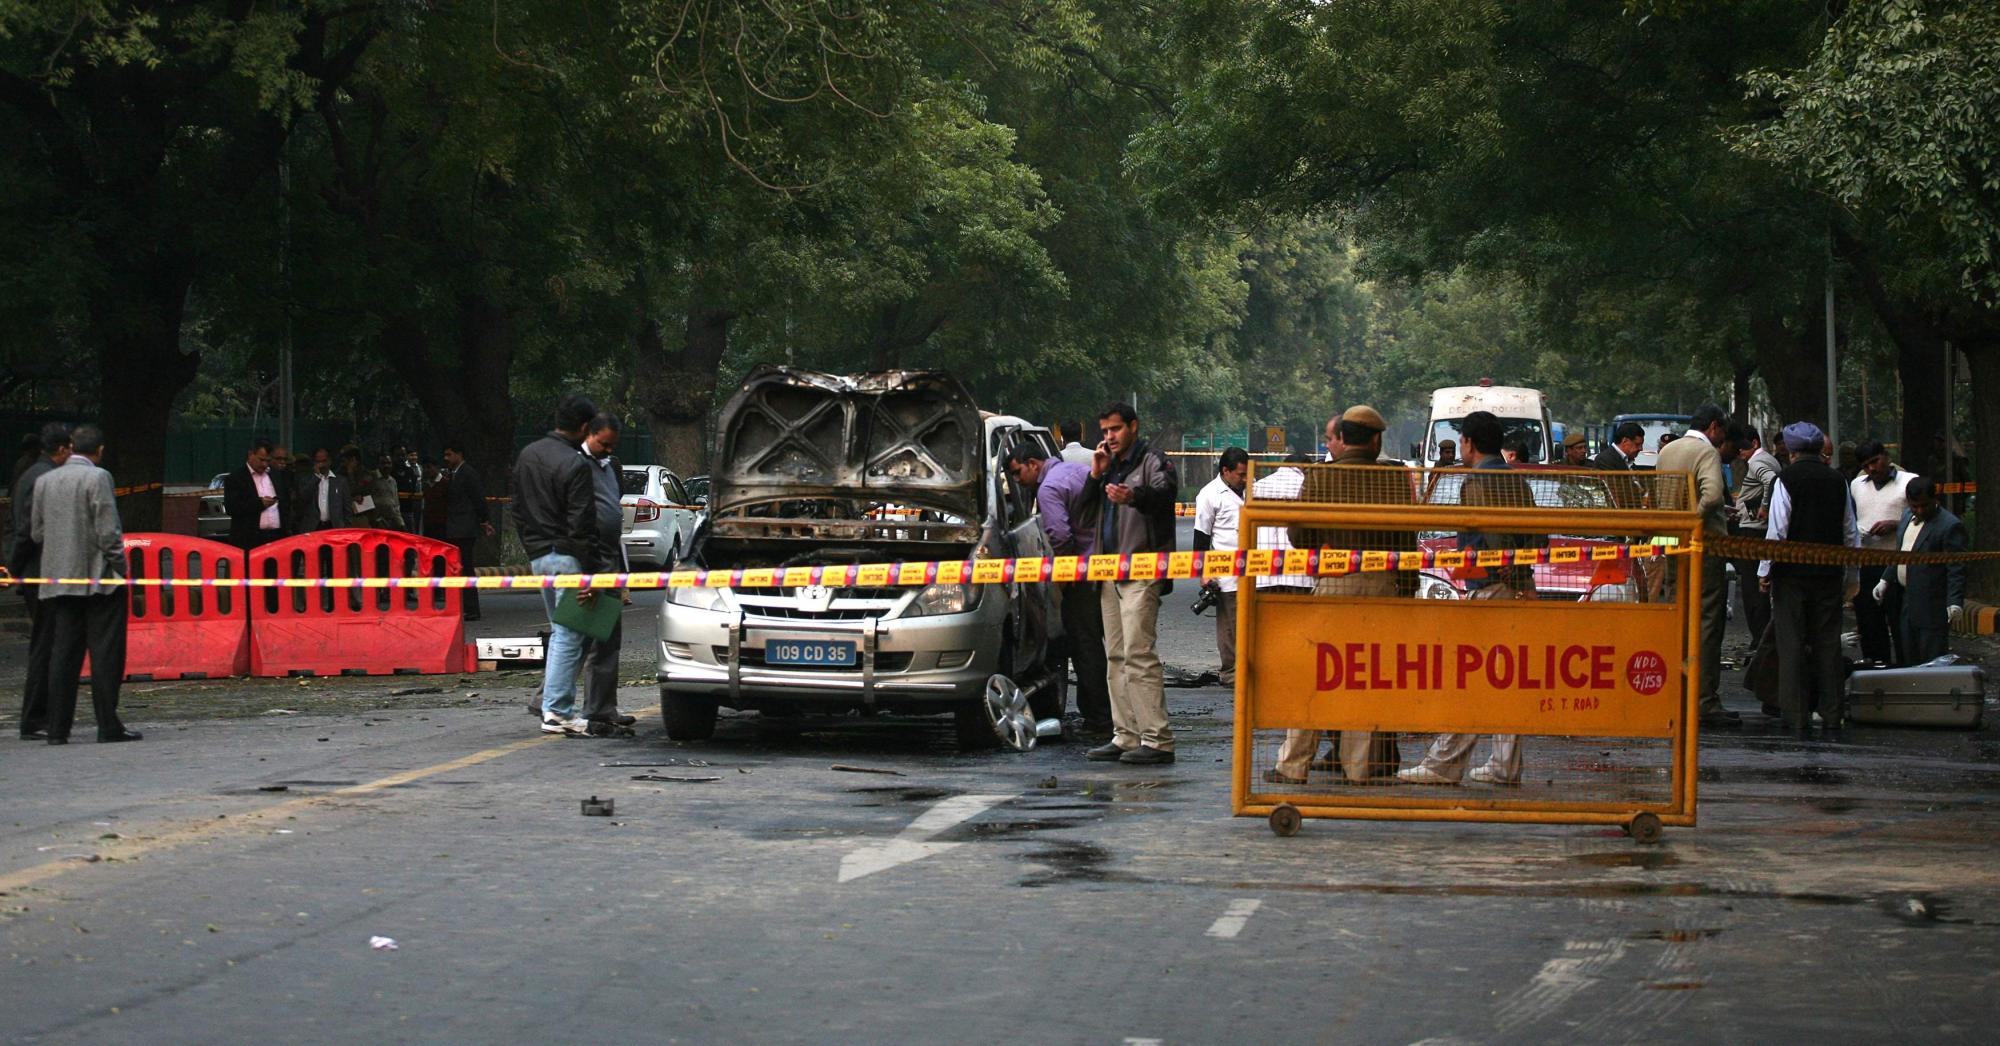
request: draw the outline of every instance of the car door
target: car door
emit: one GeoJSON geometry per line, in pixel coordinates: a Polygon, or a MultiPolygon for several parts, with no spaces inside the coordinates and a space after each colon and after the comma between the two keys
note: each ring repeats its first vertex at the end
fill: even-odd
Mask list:
{"type": "Polygon", "coordinates": [[[685,551],[690,547],[699,514],[691,506],[693,502],[681,479],[664,466],[660,470],[663,498],[673,507],[666,510],[673,521],[673,536],[672,548],[677,554],[685,551]]]}
{"type": "MultiPolygon", "coordinates": [[[[1060,458],[1047,430],[1022,426],[995,430],[994,453],[987,472],[1007,549],[1002,554],[1019,558],[1050,558],[1054,553],[1038,516],[1032,492],[1012,481],[1004,462],[1013,448],[1024,443],[1039,446],[1048,456],[1060,458]]],[[[1048,646],[1059,629],[1054,586],[1047,580],[1009,585],[1010,597],[1013,602],[1012,631],[1015,655],[1014,664],[1001,669],[1019,680],[1045,663],[1048,646]]]]}

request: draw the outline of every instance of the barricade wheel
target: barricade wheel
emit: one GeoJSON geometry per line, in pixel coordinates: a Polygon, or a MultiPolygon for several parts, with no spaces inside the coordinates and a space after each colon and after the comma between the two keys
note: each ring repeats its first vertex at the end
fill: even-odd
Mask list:
{"type": "Polygon", "coordinates": [[[1269,816],[1269,824],[1272,831],[1280,837],[1290,837],[1295,835],[1301,830],[1303,818],[1299,810],[1289,803],[1283,803],[1274,808],[1269,816]]]}
{"type": "Polygon", "coordinates": [[[716,702],[709,699],[675,692],[663,686],[661,692],[662,717],[668,738],[677,741],[708,740],[714,733],[718,711],[716,702]]]}
{"type": "Polygon", "coordinates": [[[1651,813],[1639,813],[1626,825],[1626,832],[1635,842],[1646,845],[1656,844],[1660,841],[1663,829],[1659,818],[1651,813]]]}

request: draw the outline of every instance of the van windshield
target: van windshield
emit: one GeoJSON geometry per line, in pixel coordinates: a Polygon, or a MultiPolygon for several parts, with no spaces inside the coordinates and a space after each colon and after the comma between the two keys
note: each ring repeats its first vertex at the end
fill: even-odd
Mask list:
{"type": "MultiPolygon", "coordinates": [[[[1542,464],[1545,440],[1540,419],[1524,418],[1500,418],[1505,430],[1503,445],[1511,442],[1520,444],[1519,463],[1542,464]]],[[[1459,429],[1461,419],[1434,420],[1429,450],[1434,461],[1437,447],[1445,440],[1453,440],[1457,447],[1457,462],[1470,462],[1472,456],[1459,429]]]]}

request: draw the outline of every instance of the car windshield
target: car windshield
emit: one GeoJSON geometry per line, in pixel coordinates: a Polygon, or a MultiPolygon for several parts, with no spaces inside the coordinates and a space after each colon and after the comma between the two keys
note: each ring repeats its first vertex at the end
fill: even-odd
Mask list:
{"type": "MultiPolygon", "coordinates": [[[[1525,447],[1519,459],[1523,463],[1541,463],[1544,444],[1542,425],[1539,419],[1519,418],[1500,418],[1505,430],[1503,442],[1517,440],[1525,447]]],[[[1444,419],[1434,421],[1431,443],[1433,451],[1443,440],[1453,440],[1458,448],[1458,460],[1462,462],[1472,460],[1459,428],[1462,419],[1444,419]]]]}
{"type": "Polygon", "coordinates": [[[645,496],[648,491],[648,470],[641,468],[628,468],[621,471],[621,495],[630,495],[645,496]]]}
{"type": "Polygon", "coordinates": [[[1642,450],[1658,451],[1660,445],[1661,436],[1678,437],[1687,431],[1689,422],[1684,419],[1651,419],[1638,422],[1644,430],[1642,450]]]}

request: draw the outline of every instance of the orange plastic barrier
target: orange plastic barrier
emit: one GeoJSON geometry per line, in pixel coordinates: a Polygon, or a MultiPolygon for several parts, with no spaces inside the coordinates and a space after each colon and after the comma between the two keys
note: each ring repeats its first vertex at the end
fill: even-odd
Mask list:
{"type": "Polygon", "coordinates": [[[339,529],[296,536],[255,548],[248,557],[252,579],[278,579],[279,586],[250,591],[251,644],[249,673],[258,677],[459,673],[467,668],[460,589],[391,587],[395,578],[445,578],[460,573],[460,552],[451,544],[391,530],[339,529]],[[325,579],[361,579],[361,587],[331,588],[317,584],[325,579]]]}
{"type": "MultiPolygon", "coordinates": [[[[125,678],[129,680],[160,680],[218,678],[248,674],[250,661],[249,622],[245,589],[199,585],[132,586],[128,614],[125,678]]],[[[204,579],[244,577],[245,554],[235,546],[184,535],[164,533],[131,533],[124,540],[130,577],[193,583],[204,579]]]]}

